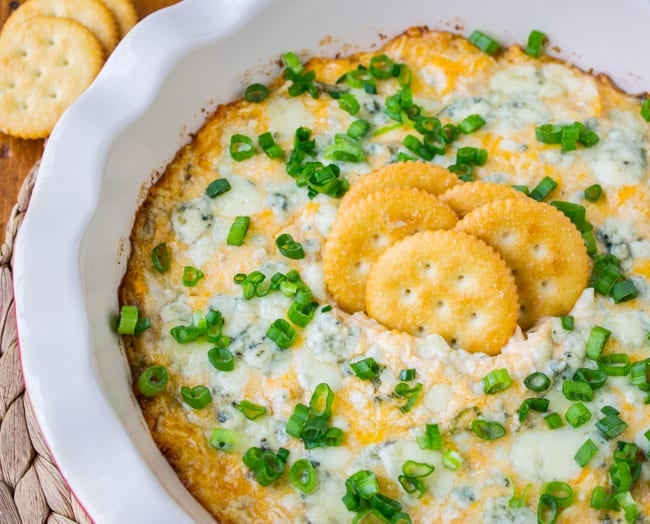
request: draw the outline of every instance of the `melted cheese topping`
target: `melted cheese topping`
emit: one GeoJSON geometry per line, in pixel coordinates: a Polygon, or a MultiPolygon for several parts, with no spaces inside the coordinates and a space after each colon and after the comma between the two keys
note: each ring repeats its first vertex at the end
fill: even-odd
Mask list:
{"type": "MultiPolygon", "coordinates": [[[[341,503],[347,476],[363,468],[377,473],[384,494],[399,500],[414,522],[534,522],[541,484],[553,480],[567,481],[576,491],[576,502],[560,514],[563,522],[625,521],[622,512],[601,513],[588,507],[592,488],[608,485],[608,469],[617,440],[634,441],[647,453],[650,408],[644,404],[645,394],[630,384],[630,377],[612,378],[586,405],[594,415],[583,427],[549,430],[540,414],[532,412],[522,424],[516,413],[523,399],[536,395],[524,388],[523,379],[532,372],[542,371],[552,378],[549,411],[563,415],[571,403],[561,394],[561,385],[578,367],[595,367],[585,356],[585,342],[592,327],[599,324],[613,331],[606,352],[627,352],[633,362],[650,357],[650,304],[646,286],[650,271],[650,191],[648,184],[649,125],[640,117],[640,101],[617,91],[606,81],[549,58],[530,59],[515,46],[494,60],[457,36],[414,29],[388,43],[382,52],[411,68],[413,101],[444,122],[457,123],[470,114],[480,114],[488,124],[477,132],[460,138],[433,163],[452,165],[458,147],[473,146],[488,149],[488,162],[474,171],[479,179],[531,187],[548,175],[560,184],[552,198],[586,204],[588,220],[594,225],[600,249],[616,255],[641,292],[636,299],[619,305],[587,288],[573,308],[575,330],[565,331],[557,318],[545,318],[526,334],[519,330],[496,358],[451,349],[441,337],[416,338],[386,329],[360,312],[351,316],[337,310],[323,283],[321,248],[336,215],[338,200],[321,194],[312,199],[286,174],[284,164],[259,153],[244,162],[232,161],[228,150],[231,136],[238,133],[253,137],[270,130],[284,151],[291,151],[294,132],[299,125],[312,129],[320,161],[325,148],[358,117],[370,121],[373,130],[394,123],[383,111],[386,97],[399,89],[395,79],[377,81],[378,94],[352,90],[362,106],[359,114],[351,118],[329,95],[289,97],[285,81],[278,79],[268,99],[256,104],[239,101],[219,108],[190,145],[181,150],[139,210],[132,237],[133,251],[121,290],[121,302],[137,305],[153,326],[141,336],[128,341],[128,355],[134,376],[153,363],[167,366],[171,380],[163,394],[140,401],[155,440],[190,491],[220,522],[350,522],[354,515],[341,503]],[[290,349],[280,350],[265,334],[269,324],[285,317],[292,300],[278,292],[246,301],[232,276],[259,270],[267,276],[296,268],[320,305],[333,304],[331,311],[318,311],[290,349]],[[332,424],[346,432],[342,447],[308,449],[283,429],[297,403],[307,404],[315,387],[325,381],[335,393],[332,424]],[[284,477],[268,487],[259,486],[242,463],[242,453],[250,446],[289,449],[288,467],[302,457],[317,464],[319,487],[309,495],[299,493],[284,477]],[[217,371],[207,360],[208,341],[178,344],[169,333],[173,326],[190,324],[194,311],[220,310],[236,361],[234,372],[217,371]],[[601,136],[597,146],[564,153],[535,139],[535,127],[545,123],[567,123],[586,122],[601,136]],[[457,472],[444,467],[441,452],[420,449],[416,441],[427,423],[440,424],[445,448],[457,451],[464,460],[457,472]],[[396,479],[407,459],[435,465],[420,499],[406,493],[396,479]],[[423,387],[422,399],[406,414],[397,409],[405,402],[393,395],[401,369],[414,368],[423,387]],[[468,431],[458,417],[469,409],[505,426],[504,438],[484,442],[468,431]],[[618,409],[629,428],[617,439],[606,441],[594,426],[605,404],[618,409]],[[508,368],[514,387],[495,395],[484,395],[480,379],[496,368],[508,368]],[[209,447],[208,438],[214,428],[229,428],[243,435],[235,450],[226,453],[209,447]],[[214,401],[203,410],[193,410],[181,400],[180,387],[206,385],[214,401]],[[305,247],[305,259],[293,261],[280,255],[273,242],[280,233],[289,233],[305,247]],[[250,215],[251,227],[242,247],[228,246],[225,241],[234,216],[250,215]],[[372,356],[383,368],[378,380],[371,382],[356,378],[349,363],[372,356]],[[162,241],[171,249],[171,269],[162,275],[151,268],[151,250],[162,241]],[[572,456],[588,437],[599,446],[598,455],[583,469],[572,456]],[[244,399],[266,407],[267,416],[248,421],[233,405],[244,399]],[[233,189],[213,200],[204,193],[208,183],[217,178],[227,178],[233,189]],[[206,275],[194,288],[181,285],[185,265],[198,266],[206,275]],[[509,498],[530,482],[533,486],[524,508],[509,508],[509,498]],[[581,199],[585,187],[599,182],[605,194],[596,204],[581,199]]],[[[410,128],[403,126],[361,141],[368,158],[362,163],[339,163],[343,177],[352,183],[373,169],[395,159],[410,128]]],[[[334,84],[338,77],[379,53],[368,53],[342,59],[312,59],[307,65],[320,82],[334,84]]],[[[650,521],[650,470],[645,462],[633,495],[644,519],[650,521]]]]}

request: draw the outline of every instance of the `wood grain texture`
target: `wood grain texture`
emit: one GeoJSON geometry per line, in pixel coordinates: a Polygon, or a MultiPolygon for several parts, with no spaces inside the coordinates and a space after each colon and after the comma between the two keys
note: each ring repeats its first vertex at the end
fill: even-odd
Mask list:
{"type": "MultiPolygon", "coordinates": [[[[10,211],[15,203],[22,183],[33,165],[42,155],[44,140],[22,140],[0,133],[0,243],[5,237],[5,231],[10,211]]],[[[177,3],[178,0],[133,0],[137,12],[140,19],[161,8],[177,3]]],[[[0,28],[7,18],[24,0],[0,0],[0,28]]]]}

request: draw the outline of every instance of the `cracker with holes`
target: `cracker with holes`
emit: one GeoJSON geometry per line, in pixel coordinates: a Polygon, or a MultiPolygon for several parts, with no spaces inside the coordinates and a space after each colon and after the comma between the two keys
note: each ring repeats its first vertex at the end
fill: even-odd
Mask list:
{"type": "Polygon", "coordinates": [[[435,333],[444,337],[450,345],[472,352],[482,352],[492,355],[497,354],[516,330],[519,305],[514,277],[503,259],[493,248],[474,236],[455,230],[440,230],[419,233],[401,240],[385,251],[373,266],[367,279],[366,302],[368,314],[390,328],[404,331],[419,337],[435,333]]]}
{"type": "Polygon", "coordinates": [[[119,34],[120,38],[124,37],[133,27],[137,23],[138,17],[134,6],[131,0],[103,0],[103,2],[111,12],[117,24],[119,34]]]}
{"type": "Polygon", "coordinates": [[[477,236],[495,248],[503,257],[513,271],[517,285],[520,299],[520,310],[519,323],[523,329],[529,329],[543,316],[557,316],[567,314],[587,285],[590,272],[590,261],[581,235],[572,222],[561,212],[552,206],[527,198],[518,198],[489,203],[467,214],[457,225],[458,229],[477,236]]]}
{"type": "Polygon", "coordinates": [[[456,185],[443,193],[439,198],[453,209],[461,218],[478,207],[494,201],[515,198],[527,198],[525,194],[507,185],[489,182],[475,181],[456,185]]]}
{"type": "Polygon", "coordinates": [[[380,255],[396,241],[422,230],[448,229],[454,227],[457,221],[455,213],[433,195],[415,188],[391,188],[370,193],[345,209],[339,212],[324,247],[323,259],[325,280],[329,290],[341,307],[348,312],[361,311],[365,309],[365,288],[368,271],[380,255]]]}
{"type": "Polygon", "coordinates": [[[103,65],[103,54],[101,44],[88,29],[73,20],[50,17],[35,17],[14,28],[10,33],[3,33],[2,44],[0,48],[0,130],[5,133],[24,138],[40,138],[48,136],[62,112],[88,87],[103,65]]]}
{"type": "Polygon", "coordinates": [[[5,36],[17,32],[16,26],[36,16],[50,16],[75,20],[91,31],[101,43],[106,54],[110,53],[118,43],[119,37],[117,24],[111,12],[101,0],[28,0],[17,9],[7,20],[0,36],[0,48],[4,47],[5,36]]]}
{"type": "Polygon", "coordinates": [[[443,167],[420,161],[408,161],[388,164],[370,173],[352,185],[341,202],[339,209],[343,209],[356,202],[365,195],[377,190],[400,187],[412,187],[426,191],[435,195],[439,195],[448,189],[460,183],[458,177],[443,167]]]}

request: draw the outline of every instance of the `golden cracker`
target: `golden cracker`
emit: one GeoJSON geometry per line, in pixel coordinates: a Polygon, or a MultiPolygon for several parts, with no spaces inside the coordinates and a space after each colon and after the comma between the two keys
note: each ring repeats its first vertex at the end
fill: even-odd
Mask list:
{"type": "Polygon", "coordinates": [[[461,218],[478,207],[494,201],[515,198],[527,198],[525,194],[509,186],[491,182],[475,181],[456,185],[443,193],[439,198],[453,209],[461,218]]]}
{"type": "Polygon", "coordinates": [[[457,176],[443,167],[420,161],[409,161],[388,164],[368,174],[352,185],[342,200],[339,209],[343,209],[357,201],[364,196],[377,190],[395,187],[412,187],[426,191],[435,195],[439,195],[460,182],[457,176]]]}
{"type": "Polygon", "coordinates": [[[501,254],[512,270],[517,284],[520,300],[519,323],[523,329],[528,329],[543,316],[557,316],[567,314],[587,285],[590,272],[590,261],[581,235],[572,222],[561,212],[552,206],[528,198],[502,200],[487,204],[467,214],[457,225],[457,229],[473,234],[492,246],[501,254]]]}
{"type": "Polygon", "coordinates": [[[18,25],[36,16],[50,16],[75,20],[87,28],[99,39],[107,55],[111,52],[117,44],[119,37],[116,21],[110,11],[101,0],[28,0],[17,9],[7,20],[0,36],[0,46],[2,46],[5,38],[15,31],[18,25]]]}
{"type": "Polygon", "coordinates": [[[134,27],[138,20],[138,16],[135,8],[131,0],[103,0],[103,2],[111,12],[117,24],[119,33],[119,38],[122,38],[134,27]]]}
{"type": "Polygon", "coordinates": [[[103,65],[103,51],[100,43],[88,29],[73,20],[50,17],[34,17],[17,26],[3,38],[0,53],[0,131],[23,138],[41,138],[48,135],[63,112],[90,84],[103,65]]]}
{"type": "Polygon", "coordinates": [[[370,193],[339,212],[324,247],[323,258],[325,281],[330,292],[341,307],[348,312],[361,311],[365,309],[365,285],[368,272],[381,253],[396,241],[419,231],[452,228],[458,222],[454,212],[430,193],[414,188],[390,188],[370,193]]]}
{"type": "Polygon", "coordinates": [[[519,305],[514,277],[502,257],[491,247],[476,237],[457,230],[439,230],[419,233],[403,239],[385,251],[373,266],[367,279],[366,302],[368,314],[388,327],[420,336],[436,333],[445,338],[450,345],[472,352],[482,352],[492,355],[498,354],[516,329],[519,305]]]}

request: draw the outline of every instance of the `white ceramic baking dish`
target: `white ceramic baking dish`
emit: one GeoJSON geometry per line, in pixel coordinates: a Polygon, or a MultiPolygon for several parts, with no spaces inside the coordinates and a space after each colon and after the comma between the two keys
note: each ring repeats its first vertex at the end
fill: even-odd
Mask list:
{"type": "Polygon", "coordinates": [[[650,90],[650,66],[645,55],[650,6],[647,0],[548,0],[541,2],[514,0],[453,0],[326,0],[189,0],[144,19],[120,44],[93,85],[61,119],[47,145],[29,211],[20,233],[15,259],[15,292],[25,379],[37,416],[55,459],[75,494],[97,523],[210,522],[210,517],[188,494],[153,443],[131,392],[127,363],[111,326],[117,310],[117,292],[128,254],[128,235],[144,189],[218,104],[240,96],[244,85],[279,73],[275,60],[286,50],[331,55],[337,51],[347,52],[381,43],[381,35],[393,36],[413,24],[466,33],[480,27],[504,43],[523,42],[533,27],[547,32],[553,44],[553,53],[594,71],[608,73],[621,87],[634,92],[650,90]]]}

